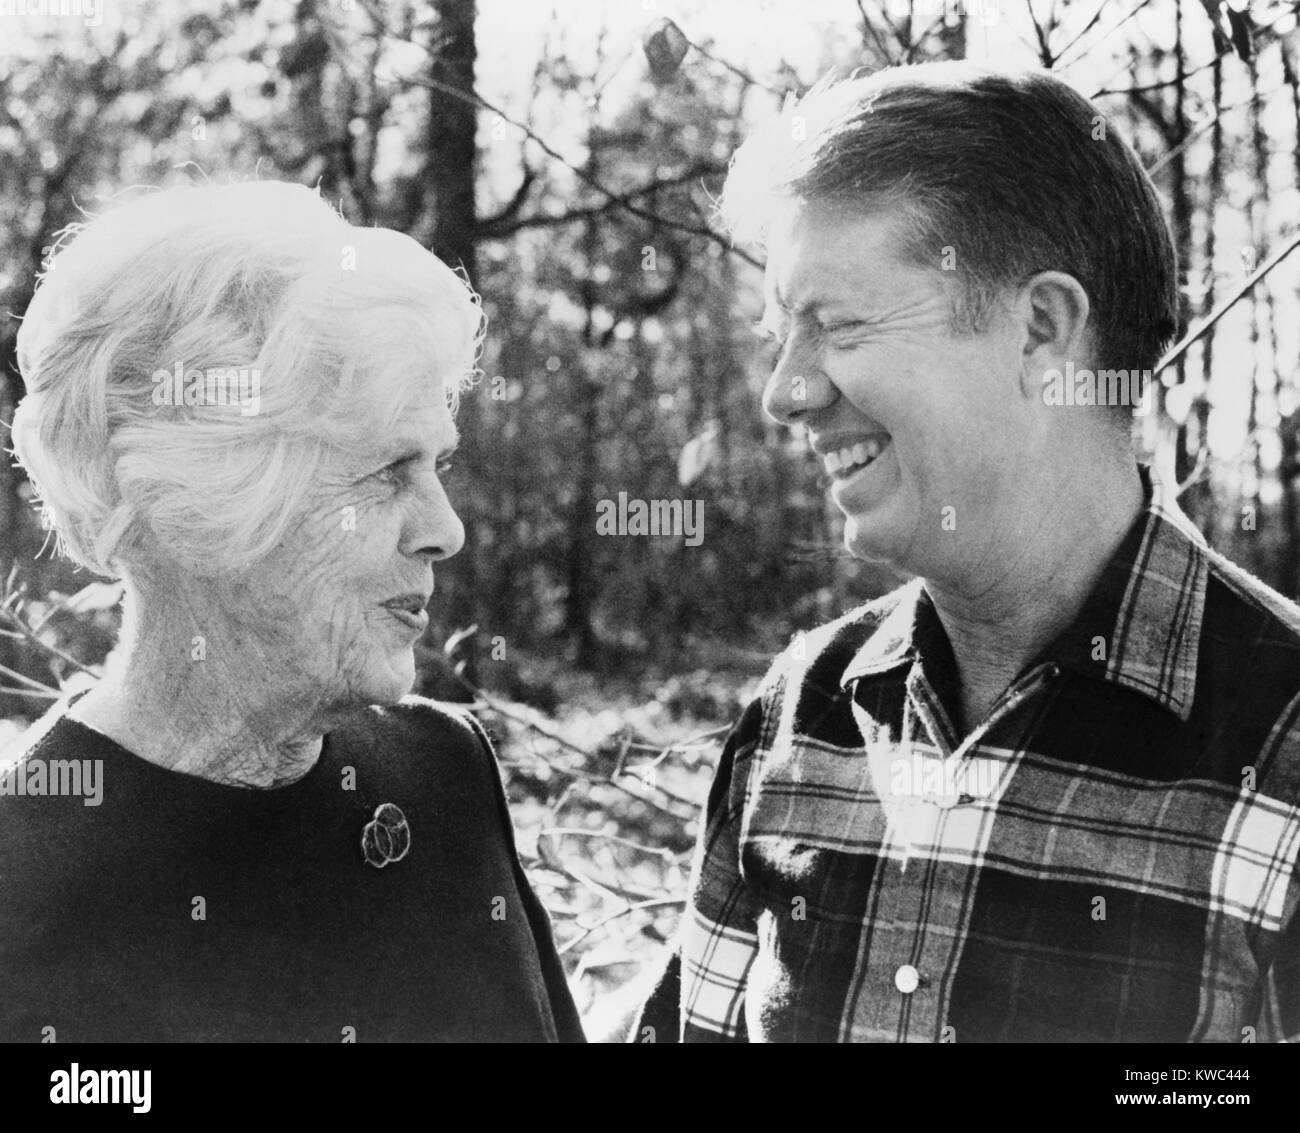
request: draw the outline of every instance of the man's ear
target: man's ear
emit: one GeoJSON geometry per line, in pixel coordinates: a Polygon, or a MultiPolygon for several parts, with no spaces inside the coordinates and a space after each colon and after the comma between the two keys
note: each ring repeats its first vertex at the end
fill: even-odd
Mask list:
{"type": "Polygon", "coordinates": [[[1085,356],[1088,345],[1087,328],[1091,307],[1087,293],[1077,279],[1067,273],[1056,271],[1043,271],[1032,276],[1021,289],[1019,306],[1024,322],[1021,374],[1022,393],[1033,397],[1041,394],[1044,373],[1051,369],[1064,371],[1068,361],[1077,369],[1087,368],[1090,360],[1085,356]]]}

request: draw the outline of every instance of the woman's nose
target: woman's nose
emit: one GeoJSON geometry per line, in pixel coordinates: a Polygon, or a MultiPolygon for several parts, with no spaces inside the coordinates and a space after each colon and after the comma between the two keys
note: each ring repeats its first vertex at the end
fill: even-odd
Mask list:
{"type": "Polygon", "coordinates": [[[433,561],[441,561],[452,557],[464,547],[465,531],[463,523],[452,506],[440,483],[434,482],[427,489],[408,521],[404,550],[406,554],[424,556],[433,561]]]}

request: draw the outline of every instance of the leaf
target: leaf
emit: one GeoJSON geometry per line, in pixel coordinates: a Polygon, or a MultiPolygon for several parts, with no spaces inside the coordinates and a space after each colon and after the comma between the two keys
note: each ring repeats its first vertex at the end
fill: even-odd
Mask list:
{"type": "Polygon", "coordinates": [[[1235,54],[1244,61],[1250,62],[1253,54],[1252,25],[1248,14],[1235,8],[1226,0],[1200,0],[1214,27],[1216,42],[1231,46],[1235,54]]]}
{"type": "Polygon", "coordinates": [[[62,609],[75,614],[112,609],[121,601],[125,589],[121,582],[106,583],[97,582],[90,584],[66,600],[62,605],[62,609]]]}
{"type": "Polygon", "coordinates": [[[1247,62],[1251,61],[1253,54],[1252,25],[1248,13],[1229,8],[1225,11],[1230,30],[1230,37],[1235,51],[1239,58],[1247,62]]]}
{"type": "Polygon", "coordinates": [[[642,46],[654,80],[661,84],[671,80],[678,70],[690,46],[689,40],[675,22],[665,17],[661,17],[649,24],[643,35],[642,46]]]}
{"type": "Polygon", "coordinates": [[[684,487],[688,486],[699,478],[714,460],[717,454],[717,426],[710,426],[706,431],[691,439],[684,445],[679,457],[678,470],[679,484],[684,487]]]}
{"type": "Polygon", "coordinates": [[[473,636],[478,630],[478,624],[473,625],[456,631],[449,636],[443,646],[444,655],[450,658],[462,643],[473,636]]]}

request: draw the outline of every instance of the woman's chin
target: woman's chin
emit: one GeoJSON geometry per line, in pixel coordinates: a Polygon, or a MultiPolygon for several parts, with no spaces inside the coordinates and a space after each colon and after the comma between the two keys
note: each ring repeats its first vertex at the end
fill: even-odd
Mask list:
{"type": "Polygon", "coordinates": [[[373,669],[366,674],[360,693],[363,704],[394,705],[411,691],[415,684],[416,676],[413,652],[407,649],[403,655],[390,657],[377,662],[373,669]]]}

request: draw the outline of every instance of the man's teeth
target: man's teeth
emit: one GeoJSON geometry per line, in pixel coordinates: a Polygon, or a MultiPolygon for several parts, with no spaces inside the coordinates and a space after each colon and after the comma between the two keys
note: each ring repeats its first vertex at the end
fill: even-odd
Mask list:
{"type": "Polygon", "coordinates": [[[824,458],[825,466],[828,472],[832,474],[857,465],[866,465],[875,460],[884,446],[876,437],[827,454],[824,458]]]}

